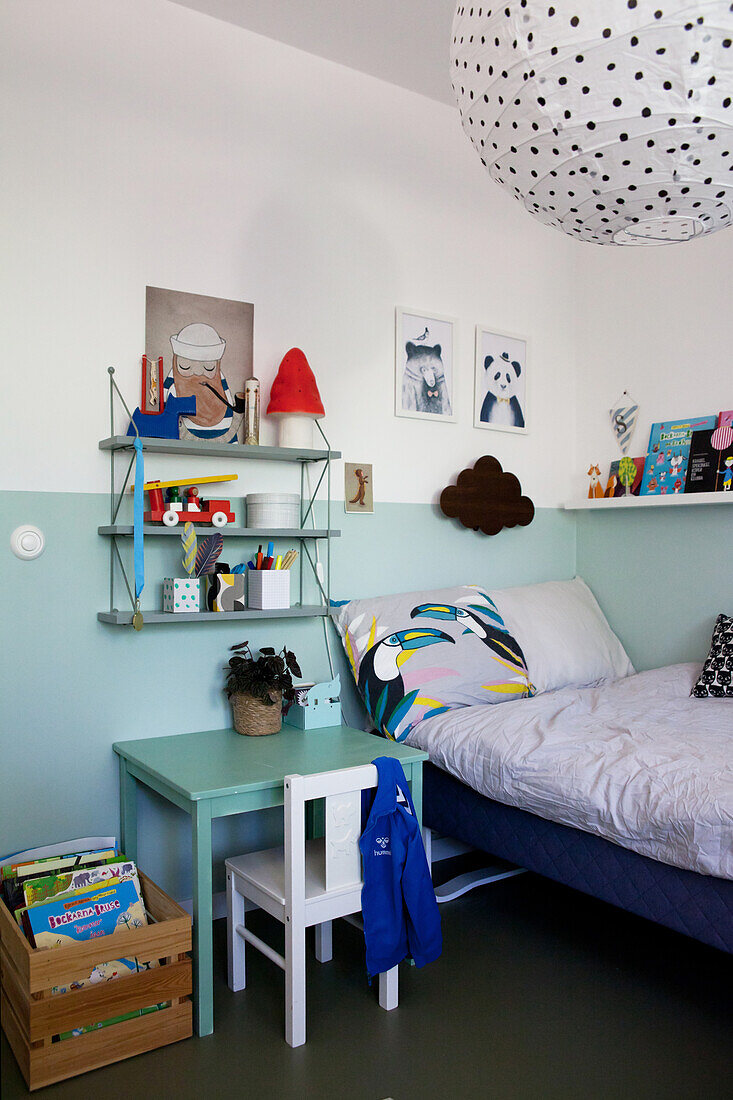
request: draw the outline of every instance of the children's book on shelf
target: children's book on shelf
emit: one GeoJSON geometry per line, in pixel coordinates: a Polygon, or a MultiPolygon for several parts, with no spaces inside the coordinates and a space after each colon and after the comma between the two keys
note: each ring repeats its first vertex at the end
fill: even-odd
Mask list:
{"type": "MultiPolygon", "coordinates": [[[[621,459],[613,461],[610,466],[606,488],[604,492],[604,497],[609,498],[614,498],[621,497],[626,495],[626,489],[619,479],[619,468],[621,459]]],[[[636,474],[633,482],[630,488],[630,494],[635,496],[639,495],[645,464],[645,459],[643,455],[642,457],[632,459],[636,467],[636,474]]]]}
{"type": "Polygon", "coordinates": [[[692,437],[685,489],[686,493],[730,491],[733,483],[733,443],[721,449],[715,447],[713,441],[717,435],[715,430],[695,431],[692,437]]]}
{"type": "Polygon", "coordinates": [[[683,420],[674,420],[652,424],[640,495],[655,495],[678,494],[684,491],[690,447],[693,432],[716,428],[717,422],[717,415],[711,415],[683,420]]]}

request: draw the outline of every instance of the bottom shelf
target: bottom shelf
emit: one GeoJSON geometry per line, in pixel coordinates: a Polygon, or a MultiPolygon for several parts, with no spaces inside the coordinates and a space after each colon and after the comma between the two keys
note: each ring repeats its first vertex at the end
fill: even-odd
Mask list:
{"type": "MultiPolygon", "coordinates": [[[[329,609],[324,605],[296,605],[289,608],[273,609],[250,609],[232,612],[214,612],[208,611],[177,613],[142,610],[144,626],[161,623],[172,624],[181,622],[227,621],[232,620],[313,617],[326,617],[329,609]]],[[[131,611],[116,611],[98,612],[97,617],[98,621],[114,625],[131,626],[133,614],[131,611]]]]}

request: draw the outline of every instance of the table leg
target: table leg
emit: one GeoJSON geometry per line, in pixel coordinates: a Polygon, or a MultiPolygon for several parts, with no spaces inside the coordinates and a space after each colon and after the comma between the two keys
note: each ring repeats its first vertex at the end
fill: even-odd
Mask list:
{"type": "Polygon", "coordinates": [[[120,850],[127,859],[137,862],[137,780],[129,773],[126,760],[120,755],[119,760],[120,799],[120,850]]]}
{"type": "Polygon", "coordinates": [[[411,781],[410,786],[412,798],[419,824],[422,822],[422,792],[423,788],[422,761],[411,764],[411,781]]]}
{"type": "Polygon", "coordinates": [[[213,1033],[213,954],[212,931],[212,854],[211,809],[209,801],[204,800],[195,802],[192,811],[193,875],[193,935],[194,957],[194,1025],[199,1037],[213,1033]]]}

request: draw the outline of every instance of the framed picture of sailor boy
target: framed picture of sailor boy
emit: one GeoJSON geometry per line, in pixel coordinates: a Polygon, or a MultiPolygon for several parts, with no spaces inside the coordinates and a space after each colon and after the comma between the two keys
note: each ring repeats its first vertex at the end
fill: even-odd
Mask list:
{"type": "Polygon", "coordinates": [[[145,355],[154,362],[163,359],[163,402],[170,397],[195,398],[195,412],[179,418],[179,437],[218,443],[241,442],[245,380],[253,376],[253,304],[148,286],[146,292],[145,355]]]}

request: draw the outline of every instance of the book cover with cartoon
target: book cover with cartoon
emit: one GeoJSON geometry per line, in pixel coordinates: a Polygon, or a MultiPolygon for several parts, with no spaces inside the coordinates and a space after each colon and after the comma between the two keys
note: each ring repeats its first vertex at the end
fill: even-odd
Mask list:
{"type": "Polygon", "coordinates": [[[692,432],[715,428],[717,423],[717,415],[710,415],[687,420],[660,422],[652,425],[640,495],[657,495],[678,494],[684,492],[692,432]]]}
{"type": "Polygon", "coordinates": [[[81,869],[102,866],[120,859],[120,855],[112,848],[103,850],[72,854],[67,856],[46,858],[20,864],[7,865],[3,869],[5,876],[2,885],[4,898],[11,912],[15,913],[19,908],[26,905],[24,890],[26,883],[45,877],[55,876],[81,869]]]}
{"type": "Polygon", "coordinates": [[[137,892],[141,896],[136,866],[133,861],[118,862],[87,867],[81,870],[29,879],[23,883],[23,890],[26,907],[38,905],[54,897],[65,895],[83,888],[98,885],[113,879],[130,879],[134,882],[137,892]]]}
{"type": "Polygon", "coordinates": [[[87,887],[66,896],[62,895],[25,910],[25,917],[36,947],[54,947],[112,934],[123,929],[146,927],[147,920],[142,900],[134,882],[130,879],[123,880],[113,879],[100,886],[87,887]]]}
{"type": "Polygon", "coordinates": [[[689,493],[712,492],[730,492],[733,487],[733,426],[723,425],[713,430],[694,432],[692,439],[685,491],[689,493]]]}

